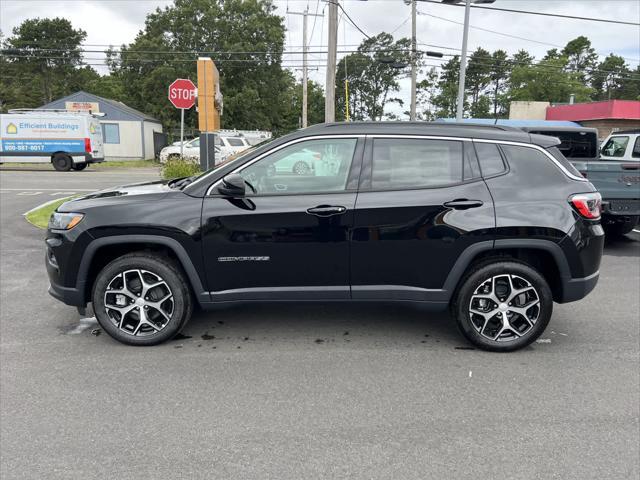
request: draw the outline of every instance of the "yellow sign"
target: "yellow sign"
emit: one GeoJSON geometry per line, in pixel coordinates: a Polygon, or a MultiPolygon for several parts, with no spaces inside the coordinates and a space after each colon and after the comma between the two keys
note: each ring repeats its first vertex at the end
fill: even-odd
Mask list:
{"type": "Polygon", "coordinates": [[[17,128],[15,124],[11,123],[9,123],[6,128],[6,133],[9,134],[17,134],[17,128]]]}
{"type": "Polygon", "coordinates": [[[65,103],[65,109],[69,111],[80,112],[86,112],[99,113],[99,103],[95,102],[76,102],[70,101],[65,103]]]}
{"type": "Polygon", "coordinates": [[[222,113],[223,105],[222,95],[220,91],[219,80],[219,73],[214,63],[210,58],[204,57],[200,57],[197,62],[198,98],[198,118],[199,130],[202,132],[214,132],[220,130],[220,117],[222,113]]]}

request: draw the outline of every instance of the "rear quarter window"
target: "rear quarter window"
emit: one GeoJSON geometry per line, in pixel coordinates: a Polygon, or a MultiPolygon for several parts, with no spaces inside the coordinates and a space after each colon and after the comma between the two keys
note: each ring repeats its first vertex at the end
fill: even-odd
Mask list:
{"type": "Polygon", "coordinates": [[[483,177],[488,177],[502,173],[507,170],[503,158],[497,145],[490,143],[480,143],[474,142],[483,177]]]}
{"type": "Polygon", "coordinates": [[[556,160],[568,171],[572,174],[580,177],[582,176],[572,163],[567,159],[557,147],[551,147],[547,149],[556,160]]]}

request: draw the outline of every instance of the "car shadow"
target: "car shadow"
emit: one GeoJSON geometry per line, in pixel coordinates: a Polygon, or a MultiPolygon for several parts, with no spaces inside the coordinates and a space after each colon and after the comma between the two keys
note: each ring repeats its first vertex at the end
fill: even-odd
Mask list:
{"type": "Polygon", "coordinates": [[[439,344],[453,348],[465,349],[471,347],[458,331],[454,321],[447,312],[434,313],[410,304],[370,303],[352,303],[344,302],[324,304],[323,303],[263,303],[241,304],[196,312],[181,334],[174,339],[175,343],[195,343],[199,346],[222,348],[241,348],[245,345],[275,346],[316,345],[328,344],[349,346],[376,347],[395,347],[426,346],[439,344]]]}

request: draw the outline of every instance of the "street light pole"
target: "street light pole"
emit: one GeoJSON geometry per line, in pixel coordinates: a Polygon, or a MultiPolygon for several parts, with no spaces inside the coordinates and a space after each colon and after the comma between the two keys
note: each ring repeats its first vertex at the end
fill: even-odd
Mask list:
{"type": "Polygon", "coordinates": [[[416,120],[416,90],[417,64],[416,27],[416,0],[411,0],[412,31],[411,46],[411,94],[410,117],[411,122],[416,120]]]}
{"type": "Polygon", "coordinates": [[[325,122],[335,122],[335,82],[336,70],[337,48],[337,30],[338,0],[328,0],[328,50],[325,89],[325,122]]]}
{"type": "Polygon", "coordinates": [[[461,122],[463,118],[465,93],[466,67],[469,26],[470,10],[471,0],[466,0],[462,50],[460,64],[459,83],[457,101],[457,106],[456,121],[461,122]]]}

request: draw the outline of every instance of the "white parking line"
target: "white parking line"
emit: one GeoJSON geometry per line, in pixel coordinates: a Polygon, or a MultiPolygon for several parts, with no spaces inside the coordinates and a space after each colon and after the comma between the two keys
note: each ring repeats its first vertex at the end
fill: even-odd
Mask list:
{"type": "Polygon", "coordinates": [[[30,196],[39,195],[43,193],[42,191],[22,191],[16,194],[19,196],[30,196]]]}

